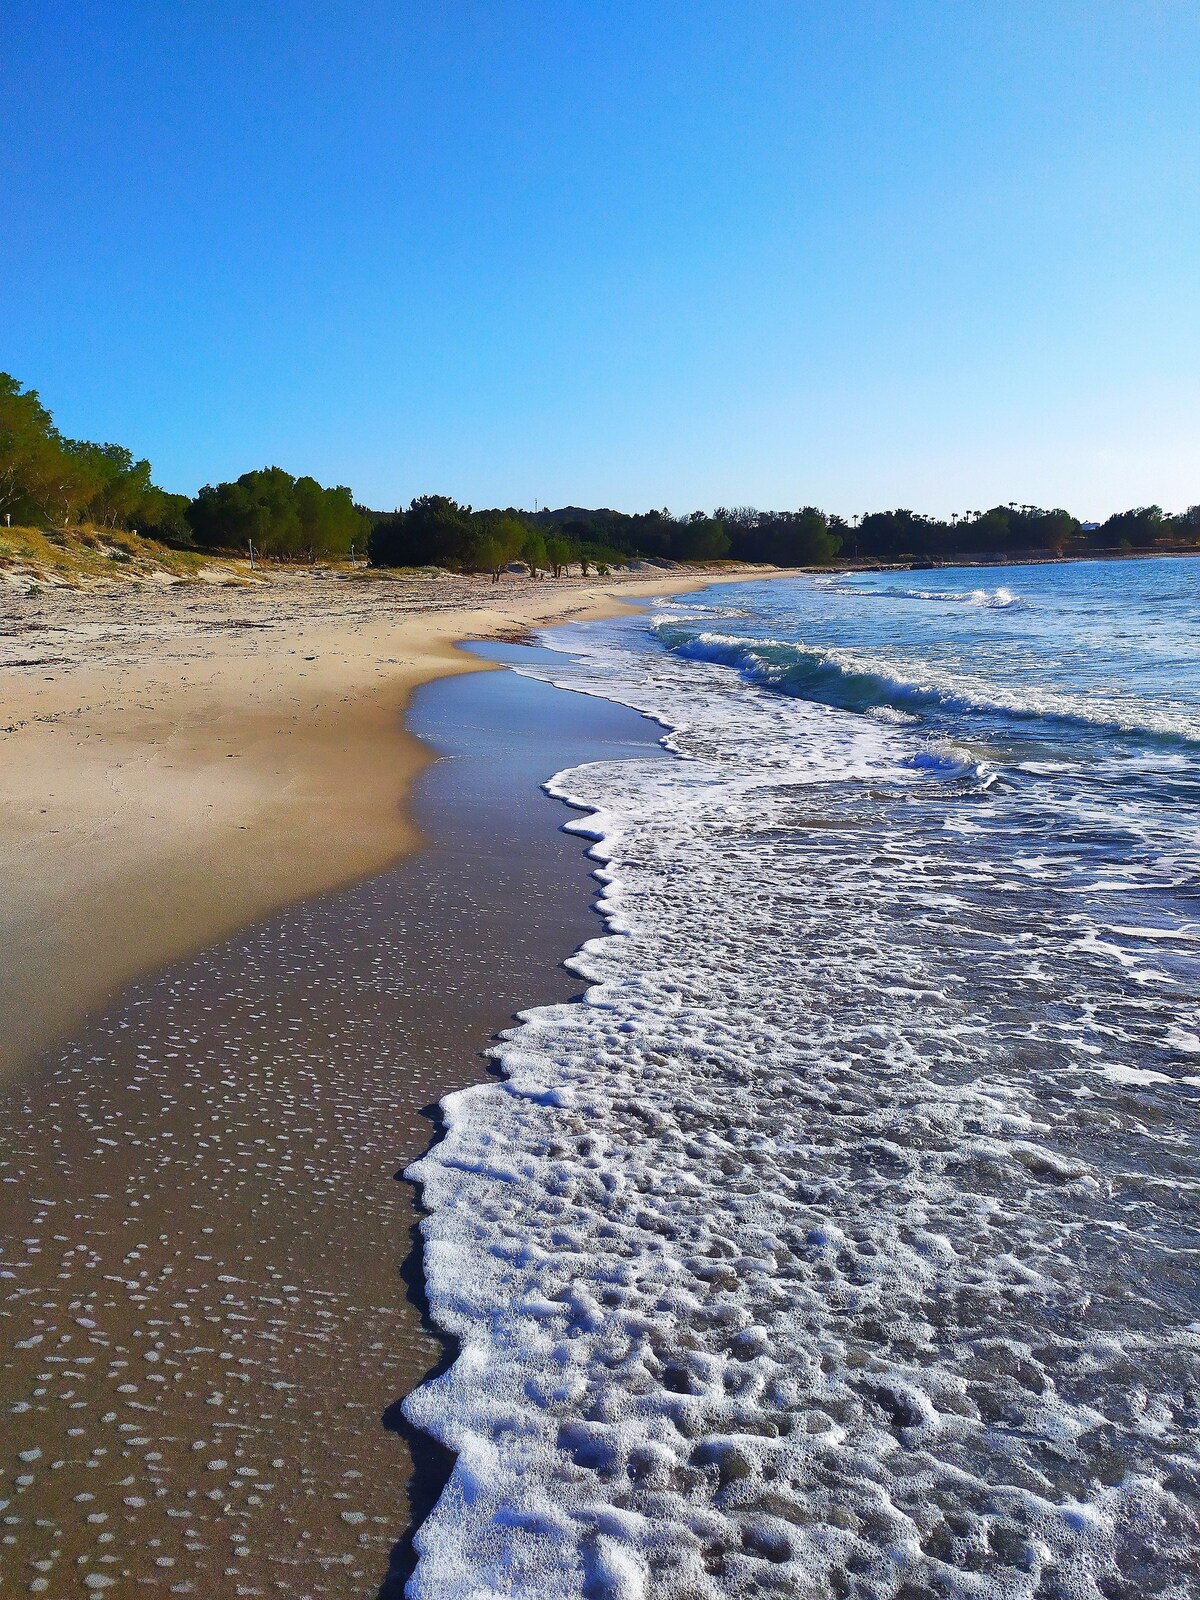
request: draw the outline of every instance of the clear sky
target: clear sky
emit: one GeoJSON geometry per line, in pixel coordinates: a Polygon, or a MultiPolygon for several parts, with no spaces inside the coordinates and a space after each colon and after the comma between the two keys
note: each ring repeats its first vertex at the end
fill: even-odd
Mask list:
{"type": "Polygon", "coordinates": [[[122,443],[150,457],[163,486],[183,491],[269,463],[347,485],[374,508],[439,491],[476,504],[787,508],[813,502],[846,514],[899,505],[942,514],[1012,500],[1064,505],[1086,517],[1152,501],[1173,510],[1200,500],[1200,8],[1191,0],[475,0],[241,0],[7,0],[0,12],[4,126],[0,139],[0,366],[39,389],[66,433],[122,443]]]}

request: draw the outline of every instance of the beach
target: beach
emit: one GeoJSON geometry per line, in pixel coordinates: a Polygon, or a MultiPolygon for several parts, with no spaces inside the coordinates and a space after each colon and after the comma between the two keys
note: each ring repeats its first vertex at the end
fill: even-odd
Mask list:
{"type": "MultiPolygon", "coordinates": [[[[657,751],[657,729],[632,713],[498,672],[466,678],[492,662],[464,652],[410,697],[405,734],[393,708],[375,731],[409,756],[403,836],[423,845],[346,888],[304,895],[244,930],[137,979],[34,1061],[3,1094],[0,1223],[3,1239],[4,1396],[12,1426],[0,1571],[21,1593],[88,1594],[112,1586],[195,1594],[399,1595],[411,1564],[411,1531],[445,1481],[446,1455],[405,1424],[397,1402],[444,1357],[446,1345],[425,1322],[415,1189],[395,1178],[431,1141],[442,1095],[487,1074],[483,1050],[518,1008],[579,993],[560,962],[598,926],[581,842],[557,831],[564,811],[538,785],[562,760],[657,751]]],[[[457,610],[412,677],[461,624],[457,610]]]]}
{"type": "Polygon", "coordinates": [[[185,955],[287,904],[380,871],[416,842],[403,797],[429,753],[401,724],[407,698],[418,684],[435,676],[479,670],[487,664],[455,649],[456,640],[516,633],[548,620],[609,614],[635,597],[675,592],[706,580],[695,573],[532,582],[526,578],[411,578],[347,569],[270,570],[267,577],[161,587],[125,583],[25,592],[0,586],[0,912],[5,960],[0,966],[0,1077],[10,1075],[132,977],[185,955]]]}
{"type": "Polygon", "coordinates": [[[1200,1600],[1200,508],[1195,261],[1200,6],[1063,6],[93,6],[20,5],[6,28],[5,338],[0,419],[0,1600],[1200,1600]]]}
{"type": "MultiPolygon", "coordinates": [[[[695,1597],[938,1593],[983,1569],[1006,1595],[1191,1596],[1200,1483],[1195,1440],[1197,993],[1195,564],[1165,561],[1010,569],[753,575],[729,588],[677,573],[652,609],[627,605],[630,588],[550,589],[559,609],[509,604],[522,587],[402,590],[386,623],[378,600],[259,613],[193,593],[132,612],[124,648],[203,743],[197,783],[216,785],[238,732],[252,781],[212,835],[285,827],[309,878],[217,939],[150,963],[16,1069],[0,1095],[0,1312],[8,1428],[0,1572],[18,1593],[139,1592],[470,1600],[481,1593],[695,1597]],[[351,870],[326,843],[361,789],[392,853],[351,870]],[[345,683],[300,676],[341,653],[379,698],[332,758],[345,683]],[[253,714],[203,719],[236,685],[253,714]],[[294,813],[305,782],[314,798],[315,827],[294,813]]],[[[108,707],[132,748],[145,690],[123,694],[114,651],[108,707]]]]}

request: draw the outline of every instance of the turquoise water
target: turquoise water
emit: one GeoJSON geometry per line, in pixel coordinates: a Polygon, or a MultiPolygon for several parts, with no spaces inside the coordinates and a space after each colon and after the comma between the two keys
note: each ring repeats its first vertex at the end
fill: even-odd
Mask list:
{"type": "Polygon", "coordinates": [[[552,779],[594,845],[609,930],[573,962],[590,986],[582,1003],[531,1011],[498,1051],[504,1079],[447,1100],[447,1137],[422,1161],[431,1308],[464,1349],[451,1371],[409,1399],[410,1414],[459,1452],[453,1480],[422,1532],[414,1594],[845,1600],[1132,1600],[1200,1595],[1200,562],[1159,560],[792,579],[714,587],[637,617],[552,631],[561,664],[525,669],[655,717],[676,760],[593,761],[552,779]]]}
{"type": "Polygon", "coordinates": [[[871,573],[748,585],[720,591],[723,599],[743,609],[742,626],[717,629],[713,639],[694,629],[662,630],[660,637],[682,650],[742,664],[750,674],[788,692],[860,711],[881,707],[920,713],[933,727],[1026,739],[1044,733],[1053,743],[1068,739],[1067,728],[1094,729],[1107,754],[1130,746],[1114,734],[1162,735],[1167,749],[1171,740],[1200,741],[1200,561],[1167,559],[1075,563],[1000,569],[944,569],[926,573],[871,573]],[[1054,726],[1030,729],[1030,719],[1054,726]]]}

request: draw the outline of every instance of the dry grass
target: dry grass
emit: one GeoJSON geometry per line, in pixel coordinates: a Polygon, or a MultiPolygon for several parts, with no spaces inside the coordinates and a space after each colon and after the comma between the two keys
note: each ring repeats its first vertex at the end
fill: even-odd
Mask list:
{"type": "Polygon", "coordinates": [[[162,584],[202,581],[239,581],[247,564],[169,548],[155,541],[121,530],[92,527],[61,529],[38,529],[30,527],[0,527],[0,580],[27,590],[31,585],[76,588],[132,582],[162,584]]]}

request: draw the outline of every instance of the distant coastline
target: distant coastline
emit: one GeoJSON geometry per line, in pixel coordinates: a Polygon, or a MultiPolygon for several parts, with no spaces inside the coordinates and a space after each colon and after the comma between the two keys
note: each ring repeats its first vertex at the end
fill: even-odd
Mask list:
{"type": "Polygon", "coordinates": [[[799,569],[811,573],[903,570],[920,571],[997,567],[1065,564],[1094,561],[1145,560],[1171,557],[1200,557],[1200,546],[1178,546],[1143,549],[1093,549],[1059,553],[1037,552],[994,553],[929,561],[899,560],[892,562],[863,560],[846,562],[842,561],[799,569]]]}
{"type": "Polygon", "coordinates": [[[377,568],[441,567],[460,573],[489,573],[495,581],[516,564],[530,576],[560,576],[572,566],[602,575],[635,559],[665,559],[687,563],[722,560],[796,568],[850,561],[1004,563],[1038,554],[1053,557],[1200,547],[1200,503],[1172,514],[1153,504],[1116,511],[1102,522],[1085,522],[1064,508],[1010,502],[938,517],[901,508],[846,517],[811,504],[774,511],[741,504],[675,514],[666,508],[628,514],[608,507],[474,507],[443,494],[421,494],[390,511],[362,505],[347,485],[323,486],[313,477],[270,464],[200,488],[194,496],[166,491],[153,481],[151,464],[124,446],[66,438],[37,393],[7,373],[0,373],[0,516],[52,541],[69,532],[110,549],[120,535],[133,540],[111,559],[136,560],[139,540],[148,539],[188,560],[242,555],[292,563],[365,558],[377,568]]]}

